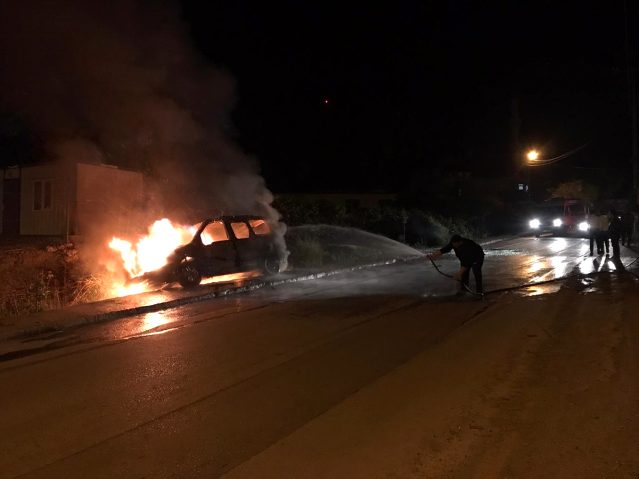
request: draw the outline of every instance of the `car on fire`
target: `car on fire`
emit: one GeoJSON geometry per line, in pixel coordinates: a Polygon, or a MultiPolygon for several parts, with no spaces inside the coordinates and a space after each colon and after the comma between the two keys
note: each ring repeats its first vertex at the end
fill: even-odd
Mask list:
{"type": "Polygon", "coordinates": [[[580,200],[574,200],[570,199],[559,203],[550,203],[537,206],[529,213],[526,226],[528,232],[534,234],[537,238],[543,235],[562,236],[586,236],[590,228],[588,221],[589,208],[587,204],[580,200]]]}
{"type": "Polygon", "coordinates": [[[259,270],[266,274],[274,274],[280,272],[283,262],[278,252],[275,234],[266,219],[259,216],[244,215],[242,216],[223,216],[207,219],[200,223],[190,242],[177,248],[167,259],[167,264],[158,270],[146,274],[141,278],[156,285],[177,282],[184,288],[192,288],[200,284],[202,278],[255,270],[259,270]]]}

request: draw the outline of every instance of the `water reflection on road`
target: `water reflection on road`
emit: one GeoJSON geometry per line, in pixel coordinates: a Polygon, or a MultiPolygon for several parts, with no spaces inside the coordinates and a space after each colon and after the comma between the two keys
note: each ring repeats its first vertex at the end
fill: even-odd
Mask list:
{"type": "MultiPolygon", "coordinates": [[[[515,238],[490,244],[485,248],[486,258],[484,265],[484,290],[491,291],[523,286],[517,292],[530,297],[556,292],[562,287],[561,283],[551,284],[547,282],[573,275],[586,275],[598,272],[615,272],[634,261],[636,255],[632,250],[622,247],[622,256],[618,261],[604,256],[590,256],[589,240],[581,238],[515,238]]],[[[329,279],[304,281],[283,285],[263,291],[255,291],[250,294],[237,297],[235,308],[241,310],[254,301],[285,301],[298,296],[320,298],[350,297],[379,295],[413,295],[425,298],[440,298],[452,295],[458,290],[458,284],[438,273],[427,260],[410,264],[399,264],[392,266],[341,274],[329,279]]],[[[170,310],[166,312],[150,313],[128,330],[127,335],[136,335],[166,329],[168,323],[179,323],[183,319],[179,316],[171,316],[170,310]]],[[[438,260],[442,272],[453,275],[458,269],[459,263],[452,253],[438,260]]],[[[153,297],[150,302],[158,300],[153,297]]],[[[168,292],[157,292],[161,295],[168,292]]]]}
{"type": "MultiPolygon", "coordinates": [[[[522,284],[541,283],[574,275],[589,275],[594,273],[617,272],[624,269],[635,261],[636,255],[633,251],[627,248],[621,247],[621,258],[598,255],[590,256],[589,240],[580,238],[529,238],[527,248],[521,248],[519,255],[514,255],[510,261],[500,265],[500,272],[502,276],[508,276],[510,282],[522,284]]],[[[551,284],[539,284],[521,288],[518,293],[527,296],[535,296],[555,292],[561,288],[561,282],[551,284]]],[[[525,244],[523,239],[518,239],[516,244],[525,244]]],[[[587,291],[594,291],[596,286],[589,286],[587,291]]],[[[487,255],[490,260],[491,251],[487,250],[487,255]]]]}
{"type": "MultiPolygon", "coordinates": [[[[459,271],[459,262],[452,253],[437,260],[442,275],[426,259],[347,272],[324,278],[290,282],[254,290],[248,294],[228,295],[209,301],[196,302],[183,306],[95,324],[81,328],[61,330],[0,347],[0,360],[4,354],[6,358],[81,344],[125,340],[158,335],[207,321],[233,321],[238,313],[281,306],[283,315],[288,315],[286,303],[293,302],[308,304],[310,308],[323,304],[325,300],[343,298],[346,304],[357,304],[358,298],[368,297],[389,298],[417,298],[449,301],[458,290],[459,284],[445,276],[459,271]]],[[[579,275],[579,291],[584,294],[607,292],[623,279],[618,273],[630,266],[637,269],[636,254],[631,250],[622,246],[619,260],[604,256],[590,256],[588,240],[576,238],[515,238],[491,244],[485,248],[486,254],[484,265],[484,289],[488,292],[514,290],[518,295],[539,296],[558,292],[567,282],[553,280],[579,275]],[[592,273],[613,273],[596,276],[592,273]]],[[[127,309],[190,297],[191,292],[175,288],[124,298],[120,298],[109,307],[127,309]]],[[[293,280],[301,272],[286,273],[293,280]]],[[[196,291],[201,294],[209,288],[204,286],[196,291]]],[[[469,285],[474,288],[474,279],[469,285]]]]}
{"type": "MultiPolygon", "coordinates": [[[[514,238],[487,246],[484,273],[486,291],[522,287],[515,290],[517,294],[531,297],[555,293],[563,287],[564,282],[554,280],[573,275],[587,275],[598,272],[615,272],[634,261],[636,256],[632,250],[622,247],[622,256],[618,261],[604,256],[590,256],[588,239],[577,238],[514,238]]],[[[417,262],[409,264],[400,264],[338,275],[329,279],[302,281],[264,290],[257,290],[248,295],[233,296],[214,302],[218,317],[231,316],[238,312],[291,300],[316,300],[365,296],[419,296],[423,298],[445,298],[455,293],[458,287],[456,283],[436,272],[430,262],[417,262]]],[[[160,334],[198,321],[198,314],[211,315],[211,310],[204,304],[187,308],[180,308],[146,314],[126,323],[126,329],[118,332],[125,337],[134,337],[160,334]]],[[[447,273],[454,273],[459,267],[458,260],[452,254],[441,257],[441,269],[447,273]]],[[[598,292],[597,282],[590,277],[581,292],[598,292]]]]}
{"type": "MultiPolygon", "coordinates": [[[[517,287],[515,294],[530,297],[537,297],[558,292],[566,284],[562,281],[553,281],[575,275],[589,275],[599,272],[615,272],[634,261],[634,252],[626,248],[622,249],[622,256],[618,261],[605,256],[590,256],[588,240],[576,238],[517,238],[487,246],[484,267],[485,291],[492,291],[517,287]]],[[[418,296],[431,299],[448,298],[458,290],[458,284],[438,273],[429,262],[425,261],[359,271],[338,275],[329,279],[304,281],[252,292],[248,295],[236,296],[225,305],[229,314],[252,307],[251,305],[304,300],[318,300],[340,298],[354,298],[364,296],[418,296]]],[[[147,314],[134,324],[129,323],[128,334],[138,336],[158,333],[185,322],[184,310],[181,314],[170,311],[147,314]]],[[[442,272],[453,274],[460,266],[453,254],[442,257],[439,261],[442,272]]],[[[584,293],[599,292],[606,286],[587,276],[588,281],[580,291],[584,293]]],[[[224,303],[216,302],[218,308],[224,303]]]]}

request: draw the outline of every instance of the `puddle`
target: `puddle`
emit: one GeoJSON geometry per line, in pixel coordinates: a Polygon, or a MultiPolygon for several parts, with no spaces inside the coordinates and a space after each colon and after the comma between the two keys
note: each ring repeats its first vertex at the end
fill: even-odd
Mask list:
{"type": "Polygon", "coordinates": [[[592,293],[598,293],[602,292],[597,288],[593,287],[587,287],[589,288],[582,289],[581,292],[585,294],[592,293]]]}
{"type": "Polygon", "coordinates": [[[532,285],[515,291],[516,295],[527,297],[531,297],[540,296],[540,295],[557,293],[561,289],[562,285],[560,282],[546,284],[532,285]]]}

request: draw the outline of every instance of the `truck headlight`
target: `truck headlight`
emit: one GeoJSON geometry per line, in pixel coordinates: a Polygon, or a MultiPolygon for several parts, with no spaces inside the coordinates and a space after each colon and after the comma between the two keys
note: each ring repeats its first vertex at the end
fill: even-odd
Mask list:
{"type": "Polygon", "coordinates": [[[561,227],[563,223],[561,219],[557,218],[553,220],[553,226],[556,227],[561,227]]]}
{"type": "Polygon", "coordinates": [[[584,232],[589,230],[590,226],[586,221],[583,221],[578,224],[578,225],[579,230],[584,232]]]}
{"type": "Polygon", "coordinates": [[[540,220],[535,218],[529,221],[529,227],[533,229],[537,229],[540,227],[541,223],[541,221],[540,220]]]}

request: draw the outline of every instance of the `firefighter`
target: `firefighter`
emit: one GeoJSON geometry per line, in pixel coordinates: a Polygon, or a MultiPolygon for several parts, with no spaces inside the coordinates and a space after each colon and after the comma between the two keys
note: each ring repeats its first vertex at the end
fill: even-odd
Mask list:
{"type": "Polygon", "coordinates": [[[589,238],[590,256],[593,256],[595,243],[597,246],[597,253],[600,254],[599,228],[599,223],[598,216],[594,214],[588,216],[587,221],[589,225],[589,238]]]}
{"type": "Polygon", "coordinates": [[[607,254],[609,252],[608,231],[609,223],[608,216],[606,215],[604,210],[600,210],[598,214],[593,215],[588,221],[590,225],[589,237],[590,241],[590,256],[593,256],[593,247],[596,243],[597,255],[604,255],[604,247],[607,254]]]}
{"type": "Polygon", "coordinates": [[[458,295],[464,294],[464,288],[468,288],[470,271],[472,270],[475,279],[476,293],[483,294],[482,268],[484,259],[484,252],[481,246],[473,241],[456,234],[451,237],[450,241],[447,245],[436,251],[427,255],[431,259],[437,258],[453,250],[460,262],[460,270],[454,275],[454,279],[460,281],[460,288],[458,295]]]}
{"type": "Polygon", "coordinates": [[[597,251],[599,255],[604,255],[604,249],[607,256],[610,250],[609,241],[609,218],[604,209],[602,209],[597,219],[597,251]]]}
{"type": "Polygon", "coordinates": [[[630,246],[634,229],[635,217],[631,209],[629,207],[621,216],[621,244],[623,245],[630,246]]]}
{"type": "Polygon", "coordinates": [[[622,227],[621,218],[614,209],[610,209],[608,234],[612,248],[613,252],[613,257],[619,258],[620,254],[620,247],[619,243],[621,235],[622,227]]]}

